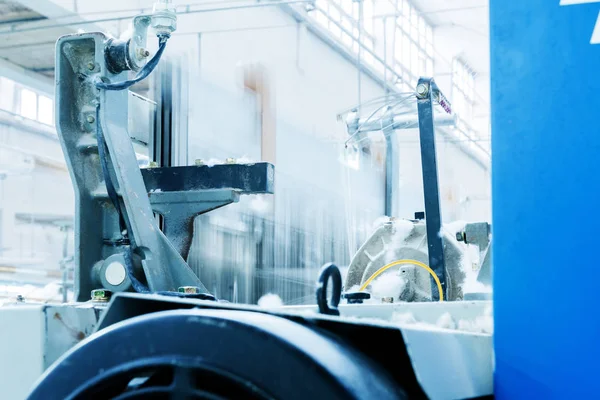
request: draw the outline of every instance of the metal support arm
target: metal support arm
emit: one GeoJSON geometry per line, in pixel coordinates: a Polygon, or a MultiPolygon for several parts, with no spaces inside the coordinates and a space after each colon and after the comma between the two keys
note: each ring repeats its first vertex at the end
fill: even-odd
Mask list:
{"type": "MultiPolygon", "coordinates": [[[[441,103],[449,104],[445,99],[432,78],[420,78],[417,87],[417,97],[422,168],[425,206],[425,213],[427,234],[429,266],[438,277],[445,295],[447,290],[443,240],[441,231],[442,225],[437,167],[437,156],[435,142],[434,115],[434,99],[441,103]]],[[[439,292],[431,277],[432,283],[432,300],[439,300],[439,292]]]]}
{"type": "Polygon", "coordinates": [[[104,134],[109,153],[110,160],[127,217],[128,227],[133,252],[141,258],[142,268],[149,287],[153,291],[176,291],[179,286],[196,286],[206,291],[203,285],[175,248],[161,231],[154,216],[143,179],[137,163],[136,157],[126,129],[127,123],[127,91],[105,91],[101,90],[99,95],[100,99],[100,126],[104,134]]]}

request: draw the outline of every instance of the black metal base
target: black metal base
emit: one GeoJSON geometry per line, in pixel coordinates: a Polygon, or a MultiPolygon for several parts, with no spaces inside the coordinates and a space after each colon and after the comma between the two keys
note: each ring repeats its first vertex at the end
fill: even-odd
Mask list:
{"type": "MultiPolygon", "coordinates": [[[[29,400],[82,399],[184,398],[189,399],[286,399],[294,400],[317,399],[405,399],[409,397],[386,369],[330,331],[297,323],[288,319],[264,313],[226,309],[202,309],[163,311],[132,318],[103,329],[70,351],[48,370],[30,396],[29,400]]],[[[411,368],[405,374],[414,373],[411,368]]]]}

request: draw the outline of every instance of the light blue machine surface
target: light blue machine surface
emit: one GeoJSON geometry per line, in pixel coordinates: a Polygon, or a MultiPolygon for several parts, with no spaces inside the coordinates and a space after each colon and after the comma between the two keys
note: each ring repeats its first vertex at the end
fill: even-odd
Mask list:
{"type": "Polygon", "coordinates": [[[496,369],[495,390],[498,399],[598,398],[600,394],[598,363],[600,352],[600,314],[597,310],[600,278],[600,58],[600,32],[600,0],[561,0],[540,0],[516,1],[490,0],[493,151],[493,201],[495,336],[496,369]]]}

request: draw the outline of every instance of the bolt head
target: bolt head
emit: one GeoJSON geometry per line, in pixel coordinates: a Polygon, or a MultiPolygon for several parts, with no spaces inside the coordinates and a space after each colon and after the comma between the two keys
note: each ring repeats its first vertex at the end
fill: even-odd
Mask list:
{"type": "Polygon", "coordinates": [[[142,59],[145,58],[147,58],[150,54],[150,53],[147,49],[143,48],[138,48],[138,57],[142,59]]]}
{"type": "Polygon", "coordinates": [[[95,289],[91,291],[91,297],[92,301],[101,302],[108,302],[112,296],[112,292],[108,290],[104,289],[95,289]]]}
{"type": "Polygon", "coordinates": [[[201,293],[200,288],[195,286],[183,286],[178,288],[178,292],[180,293],[189,294],[197,294],[201,293]]]}
{"type": "Polygon", "coordinates": [[[93,62],[90,62],[87,64],[87,68],[91,71],[95,69],[95,64],[93,62]]]}
{"type": "Polygon", "coordinates": [[[115,261],[109,264],[106,268],[104,272],[105,278],[110,285],[117,286],[123,283],[126,279],[127,275],[125,266],[119,262],[115,261]]]}
{"type": "Polygon", "coordinates": [[[428,94],[428,87],[424,84],[419,84],[416,89],[417,96],[424,97],[428,94]]]}
{"type": "Polygon", "coordinates": [[[88,115],[86,119],[88,123],[92,123],[95,122],[95,117],[91,115],[88,115]]]}

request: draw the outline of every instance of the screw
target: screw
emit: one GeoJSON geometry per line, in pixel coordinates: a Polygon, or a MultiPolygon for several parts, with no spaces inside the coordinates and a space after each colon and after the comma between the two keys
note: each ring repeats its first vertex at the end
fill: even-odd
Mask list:
{"type": "Polygon", "coordinates": [[[138,54],[140,58],[145,58],[149,56],[150,54],[150,53],[147,49],[143,48],[139,48],[138,50],[138,54]]]}
{"type": "Polygon", "coordinates": [[[197,294],[201,293],[200,288],[195,286],[183,286],[178,288],[178,292],[180,293],[187,294],[197,294]]]}
{"type": "Polygon", "coordinates": [[[93,123],[95,121],[95,117],[91,115],[88,115],[87,118],[86,117],[88,123],[93,123]]]}
{"type": "Polygon", "coordinates": [[[427,95],[429,90],[426,84],[419,84],[416,89],[417,95],[422,98],[426,96],[427,95]]]}
{"type": "Polygon", "coordinates": [[[195,161],[195,165],[197,166],[201,166],[205,165],[204,161],[201,159],[196,159],[195,161]]]}
{"type": "Polygon", "coordinates": [[[87,68],[91,71],[95,69],[95,64],[93,62],[90,62],[87,64],[87,68]]]}
{"type": "Polygon", "coordinates": [[[112,296],[112,292],[108,290],[104,289],[95,289],[91,291],[91,297],[92,301],[99,302],[108,302],[112,296]]]}

